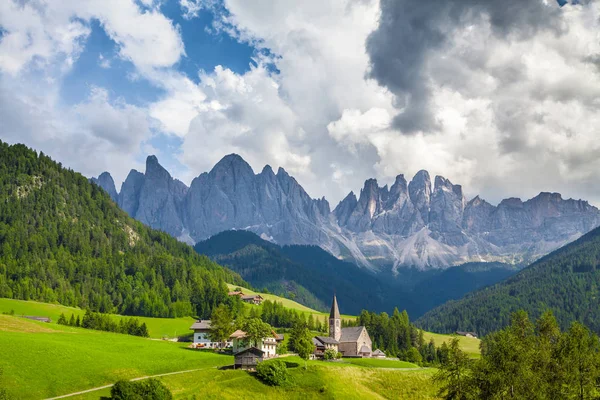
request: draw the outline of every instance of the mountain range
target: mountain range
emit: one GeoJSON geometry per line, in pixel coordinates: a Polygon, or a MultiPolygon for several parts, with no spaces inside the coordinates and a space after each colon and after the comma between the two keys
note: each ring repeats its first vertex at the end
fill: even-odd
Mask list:
{"type": "Polygon", "coordinates": [[[292,244],[318,245],[340,259],[352,261],[373,271],[390,271],[396,275],[403,266],[421,269],[444,268],[470,262],[488,262],[495,261],[517,265],[524,265],[576,239],[600,224],[600,210],[583,200],[563,199],[560,194],[544,192],[526,202],[516,198],[504,199],[496,207],[477,196],[467,201],[461,187],[440,176],[434,177],[433,185],[428,171],[419,171],[409,183],[402,174],[397,176],[393,185],[381,187],[375,179],[367,179],[358,197],[351,191],[332,211],[327,199],[312,199],[297,181],[280,167],[276,174],[268,164],[258,175],[238,154],[224,156],[210,171],[201,174],[188,186],[173,177],[159,163],[155,156],[147,157],[145,173],[131,170],[118,193],[111,175],[106,172],[92,180],[104,189],[122,209],[143,223],[166,232],[191,245],[228,229],[249,230],[265,239],[281,245],[292,244]]]}

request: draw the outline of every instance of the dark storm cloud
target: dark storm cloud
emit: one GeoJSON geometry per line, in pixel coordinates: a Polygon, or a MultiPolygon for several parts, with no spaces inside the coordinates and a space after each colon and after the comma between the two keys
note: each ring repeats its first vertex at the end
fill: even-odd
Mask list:
{"type": "Polygon", "coordinates": [[[369,75],[396,95],[396,106],[402,110],[395,119],[394,126],[406,134],[420,130],[425,132],[435,130],[438,125],[430,104],[430,91],[426,66],[428,55],[437,49],[441,49],[456,28],[482,19],[487,18],[495,34],[505,38],[509,36],[516,40],[528,38],[541,29],[549,29],[560,33],[559,4],[544,5],[541,0],[381,0],[381,15],[378,29],[373,32],[367,40],[367,50],[370,56],[371,68],[369,75]]]}

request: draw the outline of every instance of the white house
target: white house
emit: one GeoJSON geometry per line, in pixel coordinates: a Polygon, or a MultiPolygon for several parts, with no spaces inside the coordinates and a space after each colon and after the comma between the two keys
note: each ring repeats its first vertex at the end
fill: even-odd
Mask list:
{"type": "Polygon", "coordinates": [[[193,337],[193,341],[194,347],[199,348],[214,348],[231,347],[232,345],[231,339],[224,343],[218,342],[214,342],[210,340],[209,335],[211,327],[211,320],[199,320],[192,325],[190,329],[194,331],[193,337]]]}
{"type": "MultiPolygon", "coordinates": [[[[258,343],[256,344],[256,348],[264,353],[264,358],[269,358],[276,357],[276,350],[278,342],[283,341],[283,335],[279,335],[272,331],[272,335],[264,338],[258,343]]],[[[232,340],[233,353],[236,354],[245,350],[251,347],[249,342],[246,338],[246,333],[243,331],[237,329],[230,337],[231,342],[232,340]]]]}

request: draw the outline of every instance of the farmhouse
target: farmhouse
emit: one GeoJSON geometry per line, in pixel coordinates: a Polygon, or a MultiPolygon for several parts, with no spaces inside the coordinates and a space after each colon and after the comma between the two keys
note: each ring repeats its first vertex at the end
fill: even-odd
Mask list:
{"type": "Polygon", "coordinates": [[[258,295],[242,295],[240,296],[241,300],[247,303],[256,305],[260,305],[263,301],[264,300],[263,297],[257,294],[258,295]]]}
{"type": "Polygon", "coordinates": [[[249,369],[254,369],[258,363],[263,361],[265,355],[263,351],[255,347],[251,347],[235,354],[235,361],[234,368],[249,369]]]}
{"type": "Polygon", "coordinates": [[[228,295],[231,296],[237,296],[241,297],[246,295],[240,290],[235,290],[237,291],[232,291],[228,292],[228,295]]]}
{"type": "Polygon", "coordinates": [[[477,334],[474,332],[467,332],[457,331],[456,334],[460,336],[463,336],[473,338],[477,338],[477,334]]]}
{"type": "Polygon", "coordinates": [[[332,337],[322,336],[317,336],[313,338],[313,343],[315,346],[315,350],[314,354],[316,358],[323,358],[325,351],[329,349],[333,349],[337,354],[338,350],[339,342],[332,337]]]}
{"type": "Polygon", "coordinates": [[[372,358],[386,358],[386,354],[382,351],[380,349],[376,349],[372,354],[372,358]]]}
{"type": "Polygon", "coordinates": [[[336,296],[334,295],[330,313],[329,324],[329,337],[335,339],[338,343],[338,350],[342,353],[344,357],[371,357],[372,349],[372,342],[366,328],[363,326],[341,328],[341,319],[336,296]]]}
{"type": "MultiPolygon", "coordinates": [[[[264,353],[262,358],[271,358],[276,356],[276,352],[277,344],[283,340],[283,335],[279,335],[272,331],[272,335],[264,338],[256,344],[256,348],[264,353]]],[[[241,330],[236,330],[230,337],[233,348],[233,353],[236,355],[241,352],[251,348],[249,341],[245,332],[241,330]]]]}
{"type": "Polygon", "coordinates": [[[211,320],[199,320],[193,324],[190,329],[194,331],[193,337],[193,341],[194,347],[199,348],[218,348],[231,347],[233,342],[229,341],[224,343],[220,342],[215,342],[211,341],[209,335],[211,328],[211,320]]]}

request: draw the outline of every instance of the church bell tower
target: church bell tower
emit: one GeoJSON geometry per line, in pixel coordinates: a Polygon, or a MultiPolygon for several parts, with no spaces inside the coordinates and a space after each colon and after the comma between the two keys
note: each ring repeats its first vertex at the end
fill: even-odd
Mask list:
{"type": "Polygon", "coordinates": [[[329,337],[333,338],[339,341],[341,337],[341,321],[340,314],[337,301],[335,294],[334,293],[329,319],[329,337]]]}

